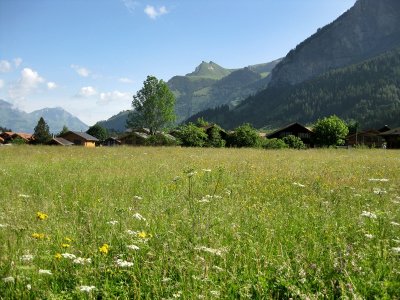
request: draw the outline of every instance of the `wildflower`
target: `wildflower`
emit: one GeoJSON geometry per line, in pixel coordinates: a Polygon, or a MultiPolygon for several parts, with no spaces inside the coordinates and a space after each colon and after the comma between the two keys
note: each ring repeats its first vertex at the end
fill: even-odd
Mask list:
{"type": "Polygon", "coordinates": [[[179,176],[175,176],[172,181],[175,182],[179,181],[180,179],[180,177],[179,176]]]}
{"type": "Polygon", "coordinates": [[[222,248],[223,249],[215,249],[203,246],[199,246],[201,247],[196,247],[195,250],[197,250],[207,252],[218,256],[222,256],[223,253],[226,252],[226,249],[222,248]]]}
{"type": "Polygon", "coordinates": [[[221,272],[225,270],[224,269],[218,266],[213,266],[212,268],[216,270],[217,272],[221,272]]]}
{"type": "Polygon", "coordinates": [[[73,260],[74,265],[75,264],[78,264],[83,265],[92,263],[91,262],[91,258],[83,258],[79,257],[73,260]]]}
{"type": "Polygon", "coordinates": [[[55,259],[61,259],[63,257],[60,253],[56,253],[54,256],[55,259]]]}
{"type": "Polygon", "coordinates": [[[40,269],[39,270],[39,274],[53,275],[52,274],[52,272],[50,270],[40,269]]]}
{"type": "Polygon", "coordinates": [[[109,245],[107,244],[103,244],[100,248],[99,246],[99,251],[104,254],[108,254],[109,250],[109,245]]]}
{"type": "Polygon", "coordinates": [[[70,244],[64,243],[62,243],[61,246],[63,248],[69,248],[70,246],[70,244]]]}
{"type": "Polygon", "coordinates": [[[391,252],[394,252],[396,254],[400,254],[400,247],[394,247],[390,249],[393,251],[391,252]]]}
{"type": "Polygon", "coordinates": [[[387,192],[386,190],[378,188],[374,188],[373,191],[374,193],[378,195],[382,194],[386,194],[387,192]]]}
{"type": "Polygon", "coordinates": [[[136,213],[132,216],[135,218],[142,221],[146,221],[146,217],[145,219],[141,214],[137,213],[136,213]]]}
{"type": "Polygon", "coordinates": [[[306,186],[300,183],[294,182],[293,181],[293,185],[300,187],[302,187],[302,188],[306,186]]]}
{"type": "Polygon", "coordinates": [[[151,237],[152,237],[152,235],[145,232],[146,231],[140,231],[142,232],[138,232],[137,235],[139,238],[143,239],[147,239],[151,237]]]}
{"type": "Polygon", "coordinates": [[[372,239],[373,237],[373,235],[371,234],[365,234],[365,237],[369,239],[372,239]]]}
{"type": "Polygon", "coordinates": [[[178,292],[173,294],[173,296],[172,294],[173,298],[180,298],[182,294],[182,291],[178,291],[178,292]]]}
{"type": "Polygon", "coordinates": [[[41,233],[34,233],[30,236],[33,238],[38,239],[44,239],[46,237],[45,234],[41,233]]]}
{"type": "Polygon", "coordinates": [[[6,277],[2,279],[4,281],[2,282],[9,283],[14,283],[15,282],[15,278],[11,276],[7,277],[6,277]]]}
{"type": "Polygon", "coordinates": [[[44,220],[48,218],[48,215],[45,213],[41,212],[37,212],[36,214],[36,218],[39,220],[44,220]]]}
{"type": "Polygon", "coordinates": [[[71,259],[71,260],[76,258],[77,257],[73,254],[68,253],[65,253],[61,254],[62,257],[67,259],[71,259]]]}
{"type": "Polygon", "coordinates": [[[161,281],[164,283],[171,281],[172,279],[168,277],[163,277],[163,279],[161,281]]]}
{"type": "Polygon", "coordinates": [[[29,262],[33,260],[34,256],[29,254],[28,254],[21,256],[21,257],[20,259],[25,262],[29,262]]]}
{"type": "Polygon", "coordinates": [[[220,292],[218,291],[210,291],[210,293],[212,296],[219,297],[220,296],[220,292]]]}
{"type": "Polygon", "coordinates": [[[140,196],[137,196],[137,195],[132,198],[135,200],[141,200],[144,199],[140,196]]]}
{"type": "Polygon", "coordinates": [[[85,292],[89,293],[93,290],[97,288],[94,286],[90,286],[82,285],[84,286],[80,286],[79,289],[81,292],[85,292]]]}
{"type": "Polygon", "coordinates": [[[119,222],[115,220],[110,220],[112,221],[108,221],[107,224],[114,225],[115,225],[119,222]]]}
{"type": "Polygon", "coordinates": [[[71,243],[73,240],[71,238],[67,237],[65,237],[64,240],[69,243],[71,243]]]}
{"type": "Polygon", "coordinates": [[[371,219],[375,219],[377,218],[376,214],[375,214],[371,212],[366,211],[362,211],[361,216],[371,218],[371,219]]]}
{"type": "Polygon", "coordinates": [[[27,290],[31,290],[32,288],[31,284],[27,284],[26,286],[27,290]]]}
{"type": "Polygon", "coordinates": [[[396,226],[400,226],[400,224],[396,222],[392,222],[389,224],[396,226]]]}
{"type": "Polygon", "coordinates": [[[211,169],[202,169],[202,171],[208,173],[206,172],[211,172],[211,169]]]}
{"type": "Polygon", "coordinates": [[[0,228],[3,228],[8,227],[8,224],[0,224],[0,228]]]}
{"type": "Polygon", "coordinates": [[[373,178],[369,179],[369,181],[374,182],[388,182],[389,180],[390,179],[382,178],[380,179],[376,178],[373,178]]]}
{"type": "Polygon", "coordinates": [[[186,175],[190,178],[197,174],[197,172],[195,171],[191,171],[193,172],[190,172],[186,175]]]}
{"type": "Polygon", "coordinates": [[[134,245],[127,245],[127,248],[131,250],[139,250],[140,248],[138,246],[134,245]]]}
{"type": "Polygon", "coordinates": [[[22,198],[30,198],[30,195],[24,194],[19,194],[18,196],[22,198]]]}
{"type": "Polygon", "coordinates": [[[116,264],[117,266],[122,267],[131,267],[135,264],[133,262],[125,261],[121,259],[117,259],[116,264]]]}
{"type": "Polygon", "coordinates": [[[137,231],[127,230],[126,232],[130,235],[136,235],[139,233],[137,231]]]}

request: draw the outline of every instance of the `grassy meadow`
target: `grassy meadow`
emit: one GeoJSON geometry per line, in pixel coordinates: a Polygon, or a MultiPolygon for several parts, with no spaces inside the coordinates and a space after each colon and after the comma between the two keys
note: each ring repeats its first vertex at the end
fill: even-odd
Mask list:
{"type": "Polygon", "coordinates": [[[203,149],[130,147],[85,149],[80,147],[49,147],[18,146],[0,148],[0,299],[324,299],[400,299],[400,152],[385,150],[286,150],[272,151],[248,149],[203,149]]]}

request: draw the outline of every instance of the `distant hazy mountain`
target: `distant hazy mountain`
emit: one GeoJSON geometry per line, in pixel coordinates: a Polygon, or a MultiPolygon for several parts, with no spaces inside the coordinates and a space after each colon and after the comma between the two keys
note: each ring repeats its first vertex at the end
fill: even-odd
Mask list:
{"type": "Polygon", "coordinates": [[[76,117],[59,107],[55,108],[46,108],[29,113],[16,109],[9,103],[3,100],[0,100],[0,126],[9,128],[17,132],[33,133],[35,127],[40,117],[43,117],[46,122],[49,126],[50,132],[57,133],[61,131],[65,124],[70,130],[79,131],[86,131],[89,127],[76,117]]]}
{"type": "MultiPolygon", "coordinates": [[[[178,123],[184,120],[203,109],[212,108],[220,105],[227,104],[233,107],[239,103],[248,96],[254,94],[267,86],[269,81],[269,75],[274,66],[281,60],[277,60],[272,62],[250,66],[239,69],[226,69],[213,62],[203,62],[195,68],[195,71],[184,76],[175,76],[168,81],[167,84],[176,97],[176,111],[178,123]]],[[[105,128],[117,131],[124,131],[129,111],[125,111],[116,115],[105,121],[98,122],[105,128]]]]}
{"type": "Polygon", "coordinates": [[[293,85],[314,77],[333,69],[355,64],[390,50],[400,44],[400,0],[358,0],[353,7],[332,23],[319,30],[312,36],[301,43],[284,58],[276,67],[272,72],[270,86],[288,85],[293,85]]]}
{"type": "Polygon", "coordinates": [[[352,8],[332,23],[326,26],[292,50],[273,70],[268,88],[247,99],[234,108],[226,106],[206,110],[193,116],[189,120],[201,117],[227,128],[233,128],[245,122],[251,123],[257,127],[275,127],[296,121],[305,123],[314,122],[317,118],[333,114],[346,119],[355,119],[364,127],[373,127],[385,125],[398,126],[400,122],[400,50],[400,0],[358,0],[352,8]]]}

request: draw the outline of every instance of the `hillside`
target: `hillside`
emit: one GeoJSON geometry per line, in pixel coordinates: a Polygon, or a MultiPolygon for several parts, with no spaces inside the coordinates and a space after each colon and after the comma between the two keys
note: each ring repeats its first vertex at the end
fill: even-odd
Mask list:
{"type": "MultiPolygon", "coordinates": [[[[215,107],[226,104],[233,107],[250,95],[254,94],[267,86],[269,81],[269,74],[275,66],[280,60],[276,60],[272,62],[254,65],[239,69],[234,70],[230,69],[226,69],[213,62],[202,62],[199,66],[195,68],[195,71],[184,76],[173,76],[167,83],[169,87],[176,97],[176,105],[175,109],[178,123],[183,121],[194,114],[206,109],[215,107]]],[[[118,114],[107,120],[98,122],[107,129],[118,131],[124,131],[127,117],[129,112],[125,111],[118,114]]]]}
{"type": "Polygon", "coordinates": [[[271,81],[269,86],[274,87],[282,85],[293,85],[322,74],[330,70],[361,62],[392,49],[400,44],[400,1],[396,0],[358,0],[354,6],[335,21],[321,29],[315,34],[300,44],[285,57],[272,72],[271,81]]]}
{"type": "Polygon", "coordinates": [[[192,117],[187,121],[194,121],[200,116],[209,121],[216,122],[227,128],[233,128],[245,122],[249,122],[258,127],[278,127],[296,121],[304,123],[310,123],[324,116],[335,114],[345,119],[352,119],[358,121],[363,128],[377,128],[386,124],[393,127],[400,126],[400,47],[394,50],[364,62],[328,72],[316,78],[291,87],[270,87],[254,96],[247,99],[236,108],[231,110],[226,106],[204,111],[192,117]]]}
{"type": "Polygon", "coordinates": [[[61,131],[65,124],[70,130],[81,131],[86,131],[89,127],[76,117],[59,107],[55,108],[46,108],[29,113],[16,109],[9,103],[3,100],[0,100],[0,126],[10,128],[14,131],[21,132],[33,133],[34,129],[40,117],[43,117],[46,122],[49,126],[50,132],[57,133],[61,131]]]}

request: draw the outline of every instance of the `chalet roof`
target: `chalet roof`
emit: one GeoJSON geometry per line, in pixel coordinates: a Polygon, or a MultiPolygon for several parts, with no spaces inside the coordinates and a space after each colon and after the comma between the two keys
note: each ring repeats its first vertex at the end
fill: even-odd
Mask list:
{"type": "Polygon", "coordinates": [[[62,136],[65,136],[71,133],[72,133],[82,138],[87,141],[91,141],[95,142],[100,141],[95,137],[90,135],[84,132],[70,131],[66,133],[62,136]]]}
{"type": "Polygon", "coordinates": [[[400,127],[396,127],[398,128],[395,128],[391,130],[384,132],[379,135],[384,136],[400,136],[400,127]]]}
{"type": "Polygon", "coordinates": [[[377,130],[364,130],[366,131],[362,131],[355,133],[352,134],[347,136],[346,138],[348,139],[349,138],[357,136],[376,136],[382,134],[377,130]]]}
{"type": "Polygon", "coordinates": [[[1,136],[0,139],[0,143],[4,142],[4,140],[1,136]]]}
{"type": "Polygon", "coordinates": [[[311,133],[313,133],[311,132],[313,131],[308,128],[297,122],[293,122],[295,123],[292,123],[282,128],[276,130],[271,133],[267,134],[266,136],[267,138],[274,135],[279,132],[284,131],[288,129],[293,126],[297,125],[303,127],[303,128],[311,133]]]}
{"type": "Polygon", "coordinates": [[[75,144],[63,138],[59,137],[54,137],[51,142],[64,146],[68,146],[73,145],[75,144]]]}
{"type": "Polygon", "coordinates": [[[27,141],[32,139],[33,137],[33,135],[32,134],[24,133],[13,133],[11,137],[13,138],[18,137],[19,137],[27,141]]]}

